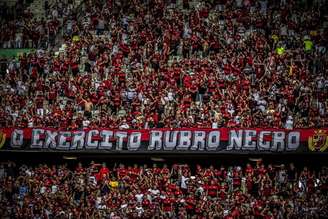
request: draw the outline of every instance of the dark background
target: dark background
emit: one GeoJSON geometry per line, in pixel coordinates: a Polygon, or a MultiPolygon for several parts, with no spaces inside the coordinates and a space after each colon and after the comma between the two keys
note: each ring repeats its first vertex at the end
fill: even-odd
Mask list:
{"type": "Polygon", "coordinates": [[[318,169],[324,166],[328,166],[328,154],[311,154],[307,155],[303,154],[273,154],[257,155],[245,154],[241,155],[235,154],[234,155],[202,154],[197,155],[185,153],[157,154],[156,153],[150,154],[149,153],[145,154],[141,153],[135,154],[124,154],[80,153],[82,152],[76,153],[72,152],[68,153],[56,152],[6,152],[2,151],[0,154],[0,162],[13,161],[18,164],[36,165],[41,164],[62,164],[67,163],[69,167],[74,167],[80,162],[86,165],[93,161],[97,163],[107,162],[107,166],[111,167],[115,164],[123,163],[126,165],[130,165],[137,164],[142,165],[144,164],[151,165],[155,163],[161,167],[164,163],[169,165],[175,163],[188,164],[193,168],[196,164],[200,164],[205,167],[212,165],[216,167],[223,165],[227,166],[231,165],[236,166],[244,166],[248,163],[255,165],[256,161],[249,160],[254,159],[262,158],[264,164],[272,164],[276,165],[293,163],[300,168],[307,166],[313,169],[318,169]]]}

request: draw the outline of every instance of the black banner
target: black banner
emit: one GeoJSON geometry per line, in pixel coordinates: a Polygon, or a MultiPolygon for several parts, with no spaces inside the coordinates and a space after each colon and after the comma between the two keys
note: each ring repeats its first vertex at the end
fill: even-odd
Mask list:
{"type": "Polygon", "coordinates": [[[288,130],[266,129],[230,129],[226,128],[216,129],[167,129],[123,130],[98,129],[74,131],[48,129],[46,128],[22,129],[6,128],[0,130],[0,147],[2,151],[54,151],[97,152],[110,153],[129,152],[133,153],[138,152],[161,152],[174,153],[178,152],[199,153],[283,153],[326,152],[328,145],[328,129],[306,129],[288,130]]]}

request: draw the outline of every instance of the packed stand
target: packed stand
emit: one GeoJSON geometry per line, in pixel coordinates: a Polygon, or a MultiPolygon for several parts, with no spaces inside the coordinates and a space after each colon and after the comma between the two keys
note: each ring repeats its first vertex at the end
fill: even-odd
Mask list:
{"type": "Polygon", "coordinates": [[[66,22],[68,15],[74,16],[73,7],[73,0],[64,1],[62,0],[51,1],[51,0],[42,1],[42,9],[45,13],[44,17],[33,14],[30,8],[33,1],[25,1],[19,0],[12,8],[8,8],[5,4],[1,10],[1,17],[0,21],[1,25],[0,48],[7,49],[14,49],[26,48],[43,49],[45,50],[55,48],[60,41],[59,39],[56,42],[57,34],[62,35],[61,31],[63,22],[66,22]]]}
{"type": "MultiPolygon", "coordinates": [[[[124,129],[198,127],[214,128],[223,127],[234,127],[307,128],[328,126],[328,103],[327,50],[327,1],[223,0],[209,1],[194,6],[186,0],[180,5],[174,1],[157,0],[153,1],[134,0],[132,5],[129,1],[86,1],[82,5],[66,11],[65,4],[60,4],[62,10],[55,10],[52,14],[56,15],[65,10],[65,16],[60,26],[64,36],[64,43],[57,52],[51,46],[11,61],[1,69],[1,92],[0,123],[2,127],[51,127],[61,129],[77,129],[103,127],[124,129]]],[[[73,4],[67,4],[66,7],[72,8],[73,4]]]]}
{"type": "Polygon", "coordinates": [[[108,218],[112,219],[135,218],[197,218],[201,219],[222,218],[226,219],[241,218],[263,218],[267,219],[298,218],[328,218],[328,171],[326,167],[316,170],[305,167],[296,168],[293,164],[285,165],[265,165],[259,162],[255,165],[248,164],[244,167],[237,166],[203,167],[199,165],[193,170],[186,164],[175,164],[169,167],[165,164],[161,167],[155,164],[151,167],[134,165],[135,166],[114,165],[108,169],[105,163],[101,164],[92,163],[86,167],[80,164],[75,168],[69,168],[65,165],[54,166],[43,164],[38,166],[16,165],[11,162],[1,164],[0,169],[0,214],[4,219],[11,218],[21,219],[34,218],[84,218],[108,218]]]}

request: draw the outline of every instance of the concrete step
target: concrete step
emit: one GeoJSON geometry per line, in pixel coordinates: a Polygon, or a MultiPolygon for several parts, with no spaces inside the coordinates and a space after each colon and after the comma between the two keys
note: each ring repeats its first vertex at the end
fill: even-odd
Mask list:
{"type": "Polygon", "coordinates": [[[5,2],[6,2],[7,6],[11,7],[14,6],[16,5],[14,4],[16,4],[18,0],[8,0],[4,1],[0,1],[0,3],[5,2]]]}
{"type": "Polygon", "coordinates": [[[45,18],[46,12],[45,14],[44,5],[44,1],[42,0],[34,0],[29,7],[29,8],[33,14],[35,18],[39,20],[43,18],[45,18]]]}

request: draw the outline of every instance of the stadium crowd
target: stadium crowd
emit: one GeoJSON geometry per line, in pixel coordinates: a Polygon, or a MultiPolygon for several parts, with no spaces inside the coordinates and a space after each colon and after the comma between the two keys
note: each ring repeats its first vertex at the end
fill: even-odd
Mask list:
{"type": "Polygon", "coordinates": [[[1,67],[0,127],[52,127],[60,129],[77,129],[99,127],[130,129],[165,127],[248,127],[295,128],[328,127],[327,28],[327,14],[320,9],[328,7],[326,1],[259,0],[218,0],[208,1],[193,5],[187,0],[180,6],[174,1],[157,0],[153,1],[134,0],[132,5],[129,1],[85,0],[80,7],[73,7],[73,1],[59,1],[48,7],[50,24],[45,21],[24,20],[13,22],[3,28],[2,47],[26,45],[26,41],[18,41],[14,38],[18,26],[28,27],[24,33],[31,34],[38,31],[32,39],[32,46],[38,49],[33,52],[11,60],[1,67]],[[62,44],[44,43],[42,39],[54,38],[56,32],[64,32],[62,44]],[[63,21],[52,23],[58,19],[63,21]]]}
{"type": "Polygon", "coordinates": [[[108,218],[112,219],[135,218],[197,218],[201,219],[222,218],[226,219],[241,218],[262,218],[266,219],[299,218],[328,218],[328,169],[325,167],[315,170],[303,166],[300,170],[292,164],[286,165],[265,165],[259,161],[254,165],[248,164],[242,167],[238,166],[202,167],[198,164],[193,171],[187,164],[174,164],[169,168],[165,163],[161,168],[155,164],[151,167],[134,165],[135,166],[114,165],[108,169],[105,163],[99,164],[92,162],[89,166],[84,166],[80,163],[76,168],[68,168],[65,164],[49,166],[42,164],[38,166],[17,165],[12,162],[0,164],[0,214],[3,219],[11,218],[22,219],[81,218],[85,219],[108,218]]]}
{"type": "MultiPolygon", "coordinates": [[[[328,127],[328,59],[327,55],[328,35],[328,0],[210,0],[204,1],[170,0],[84,0],[77,6],[74,0],[44,1],[45,18],[37,19],[26,7],[26,1],[18,0],[15,11],[3,5],[0,9],[0,49],[19,48],[34,48],[30,52],[0,63],[0,127],[41,127],[74,130],[86,128],[141,129],[169,127],[174,128],[214,128],[225,127],[238,128],[260,127],[292,129],[328,127]]],[[[222,218],[226,219],[243,218],[328,218],[328,167],[313,168],[258,163],[254,165],[216,166],[203,167],[199,165],[178,164],[158,166],[137,165],[131,166],[98,164],[94,162],[86,166],[80,164],[73,168],[65,164],[57,165],[19,165],[12,162],[0,162],[0,218],[31,219],[65,218],[69,219],[108,218],[113,219],[136,218],[190,218],[201,219],[222,218]]]]}

